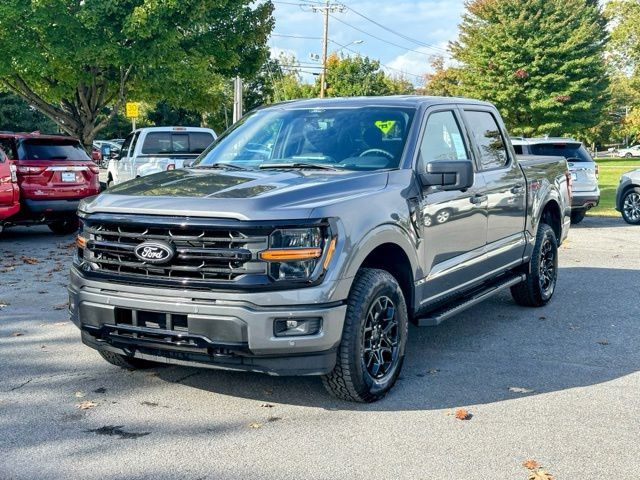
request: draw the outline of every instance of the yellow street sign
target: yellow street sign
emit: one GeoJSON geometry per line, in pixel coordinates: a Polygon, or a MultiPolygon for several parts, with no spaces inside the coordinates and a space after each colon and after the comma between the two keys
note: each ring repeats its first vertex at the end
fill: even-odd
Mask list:
{"type": "Polygon", "coordinates": [[[396,121],[390,120],[386,121],[376,121],[375,124],[385,135],[391,130],[396,123],[396,121]]]}
{"type": "Polygon", "coordinates": [[[139,103],[135,102],[127,102],[126,104],[125,113],[127,118],[137,118],[139,115],[139,103]]]}

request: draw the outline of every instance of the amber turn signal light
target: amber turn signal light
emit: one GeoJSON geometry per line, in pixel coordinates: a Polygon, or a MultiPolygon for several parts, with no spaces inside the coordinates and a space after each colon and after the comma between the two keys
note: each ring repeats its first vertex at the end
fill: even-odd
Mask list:
{"type": "Polygon", "coordinates": [[[262,251],[259,255],[262,260],[273,262],[300,261],[311,260],[321,257],[322,251],[320,248],[295,248],[293,249],[274,249],[262,251]]]}
{"type": "Polygon", "coordinates": [[[327,269],[330,262],[335,251],[336,243],[336,237],[334,237],[329,244],[325,260],[324,259],[323,266],[324,270],[326,270],[327,269]]]}
{"type": "Polygon", "coordinates": [[[86,238],[83,237],[79,235],[76,238],[76,243],[77,247],[82,248],[86,248],[87,242],[86,238]]]}

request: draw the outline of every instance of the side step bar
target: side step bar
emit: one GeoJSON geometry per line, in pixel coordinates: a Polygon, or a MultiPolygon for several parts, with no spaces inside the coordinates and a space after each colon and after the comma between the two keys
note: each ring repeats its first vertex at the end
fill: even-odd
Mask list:
{"type": "Polygon", "coordinates": [[[485,300],[501,291],[523,282],[526,277],[524,273],[518,275],[510,276],[495,283],[493,283],[451,304],[448,304],[434,311],[428,312],[427,316],[415,319],[415,324],[420,327],[427,326],[436,326],[445,320],[485,300]]]}

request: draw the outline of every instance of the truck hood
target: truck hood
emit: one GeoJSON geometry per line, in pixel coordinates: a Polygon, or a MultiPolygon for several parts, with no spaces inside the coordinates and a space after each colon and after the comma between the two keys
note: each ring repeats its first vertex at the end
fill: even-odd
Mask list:
{"type": "Polygon", "coordinates": [[[230,218],[245,220],[299,219],[311,216],[313,209],[334,203],[372,194],[385,188],[388,178],[388,172],[368,172],[313,170],[249,170],[245,171],[190,169],[181,169],[143,177],[115,186],[98,196],[81,202],[80,210],[87,213],[121,213],[230,218]]]}

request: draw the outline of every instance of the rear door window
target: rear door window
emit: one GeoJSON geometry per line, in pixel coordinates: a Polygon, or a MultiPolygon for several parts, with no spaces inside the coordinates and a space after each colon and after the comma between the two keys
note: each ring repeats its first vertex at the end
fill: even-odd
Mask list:
{"type": "Polygon", "coordinates": [[[67,141],[63,140],[37,139],[28,139],[21,142],[20,155],[21,159],[36,160],[83,160],[81,161],[90,160],[87,154],[78,141],[71,140],[67,141]]]}
{"type": "Polygon", "coordinates": [[[149,132],[145,138],[141,153],[146,155],[167,154],[197,154],[201,153],[213,142],[214,138],[210,133],[204,132],[182,132],[178,133],[170,132],[149,132]]]}
{"type": "Polygon", "coordinates": [[[479,151],[482,170],[490,170],[505,167],[509,162],[509,158],[507,154],[504,139],[497,122],[493,115],[487,111],[474,111],[466,110],[465,114],[468,124],[468,130],[474,139],[479,151]]]}
{"type": "Polygon", "coordinates": [[[18,158],[14,140],[10,138],[0,138],[0,147],[6,154],[10,159],[15,160],[18,158]]]}
{"type": "Polygon", "coordinates": [[[593,162],[593,159],[581,143],[540,143],[531,145],[530,148],[533,155],[548,156],[562,156],[574,162],[593,162]]]}

